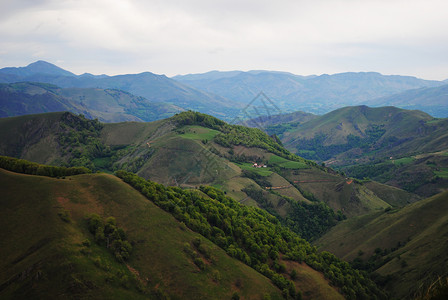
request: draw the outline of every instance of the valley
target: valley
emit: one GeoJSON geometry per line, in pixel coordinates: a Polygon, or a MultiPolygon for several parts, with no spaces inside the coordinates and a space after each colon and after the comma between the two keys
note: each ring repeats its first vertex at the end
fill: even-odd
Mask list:
{"type": "MultiPolygon", "coordinates": [[[[22,68],[0,69],[0,160],[0,223],[5,230],[0,233],[1,247],[0,298],[35,298],[56,297],[106,299],[209,299],[211,294],[215,299],[433,299],[420,296],[447,278],[448,143],[445,95],[446,82],[424,80],[407,76],[385,76],[378,73],[344,73],[332,75],[301,76],[283,72],[259,71],[212,72],[168,77],[147,72],[127,75],[77,75],[41,60],[22,68]]],[[[434,295],[446,292],[445,284],[434,295]]]]}

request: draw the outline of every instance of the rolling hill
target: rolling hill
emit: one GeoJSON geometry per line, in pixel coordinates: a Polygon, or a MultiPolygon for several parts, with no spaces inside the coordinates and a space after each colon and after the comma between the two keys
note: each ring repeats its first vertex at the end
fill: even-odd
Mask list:
{"type": "Polygon", "coordinates": [[[355,265],[372,270],[383,277],[383,282],[386,288],[394,296],[400,299],[412,299],[421,288],[427,286],[438,278],[447,276],[448,260],[448,245],[447,241],[448,231],[448,191],[399,209],[394,209],[363,216],[344,221],[333,228],[315,243],[322,250],[329,251],[348,261],[354,261],[355,265]]]}
{"type": "MultiPolygon", "coordinates": [[[[199,190],[182,190],[178,188],[168,188],[124,171],[117,172],[117,177],[106,174],[86,174],[53,178],[13,173],[0,168],[0,184],[4,197],[0,203],[1,225],[9,230],[0,232],[4,246],[0,250],[3,258],[0,276],[0,296],[7,297],[112,298],[159,299],[163,298],[214,299],[233,298],[254,299],[265,298],[280,299],[281,295],[286,298],[323,299],[342,299],[341,292],[349,298],[385,299],[386,295],[367,277],[330,253],[318,253],[315,248],[280,224],[266,212],[241,205],[220,191],[210,187],[203,187],[199,190]],[[126,245],[126,252],[116,245],[126,245]]],[[[1,167],[26,167],[22,171],[29,172],[35,167],[46,167],[51,174],[51,167],[34,165],[22,160],[0,157],[1,167]]]]}
{"type": "Polygon", "coordinates": [[[0,84],[0,117],[5,117],[49,112],[66,111],[70,111],[77,114],[82,114],[91,119],[97,119],[103,122],[144,121],[152,121],[168,117],[183,110],[182,108],[165,103],[149,101],[142,97],[138,97],[124,91],[113,89],[85,88],[60,88],[54,85],[41,83],[21,82],[22,83],[4,84],[0,84]]]}
{"type": "MultiPolygon", "coordinates": [[[[193,74],[172,77],[176,80],[194,87],[203,91],[219,95],[223,97],[246,103],[250,102],[261,90],[273,100],[284,112],[300,110],[317,114],[322,114],[346,106],[358,105],[362,103],[372,105],[370,101],[375,101],[376,98],[388,96],[412,89],[442,86],[445,82],[424,80],[408,76],[386,76],[378,73],[370,72],[353,73],[353,72],[330,75],[310,76],[300,76],[284,72],[258,71],[240,72],[242,71],[222,72],[216,71],[202,74],[193,74]]],[[[381,105],[393,105],[385,103],[381,105]]]]}
{"type": "Polygon", "coordinates": [[[241,109],[243,105],[224,98],[197,90],[167,77],[163,75],[159,75],[148,72],[138,74],[134,74],[111,76],[103,75],[95,76],[90,74],[76,75],[47,62],[43,61],[38,61],[25,67],[13,68],[12,67],[0,69],[0,82],[6,83],[27,82],[31,82],[50,83],[63,88],[91,88],[114,89],[122,90],[147,99],[152,102],[158,102],[170,104],[186,109],[199,110],[205,113],[211,114],[226,119],[233,119],[241,109]]]}
{"type": "MultiPolygon", "coordinates": [[[[226,252],[198,234],[184,227],[168,213],[163,211],[135,190],[114,176],[104,174],[92,175],[81,175],[59,179],[13,173],[0,169],[2,197],[0,213],[2,230],[0,234],[2,246],[0,252],[2,256],[0,278],[0,298],[50,298],[137,299],[186,298],[192,299],[229,298],[235,293],[246,299],[268,296],[274,299],[282,299],[281,292],[267,278],[235,259],[228,256],[226,252]],[[96,244],[94,238],[87,228],[86,216],[95,213],[103,218],[114,217],[120,227],[124,228],[133,246],[132,256],[125,263],[119,263],[106,248],[96,244]],[[213,253],[204,270],[199,269],[184,248],[198,238],[202,243],[202,247],[213,253]]],[[[316,280],[314,284],[327,284],[316,280]]],[[[328,285],[326,292],[333,293],[328,285]]],[[[308,275],[316,277],[312,270],[308,275]]]]}
{"type": "Polygon", "coordinates": [[[138,122],[108,123],[104,124],[67,113],[42,114],[0,119],[0,154],[26,159],[41,163],[71,166],[83,166],[96,170],[111,172],[122,169],[136,173],[143,177],[164,184],[186,188],[197,188],[205,184],[219,188],[235,199],[246,205],[260,207],[277,216],[280,221],[308,239],[316,238],[341,219],[384,209],[393,205],[402,205],[418,200],[416,196],[401,190],[390,188],[391,192],[387,193],[388,186],[369,188],[360,182],[351,180],[334,171],[293,155],[260,130],[227,124],[220,120],[200,113],[184,112],[167,119],[146,123],[138,122]],[[253,167],[254,163],[267,166],[258,168],[253,167]]]}
{"type": "Polygon", "coordinates": [[[445,171],[447,166],[446,154],[448,150],[448,119],[436,119],[427,114],[420,111],[413,111],[390,107],[371,108],[366,106],[355,106],[342,108],[331,112],[299,125],[288,124],[266,127],[266,131],[271,134],[277,133],[285,147],[306,158],[319,161],[340,169],[349,175],[362,179],[366,177],[415,192],[426,197],[438,193],[447,186],[445,171]]]}

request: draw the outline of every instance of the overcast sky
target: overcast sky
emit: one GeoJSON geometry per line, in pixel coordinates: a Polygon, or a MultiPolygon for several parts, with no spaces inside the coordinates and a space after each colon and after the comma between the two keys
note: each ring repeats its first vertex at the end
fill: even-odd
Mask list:
{"type": "Polygon", "coordinates": [[[386,74],[411,75],[426,79],[448,79],[448,1],[442,0],[227,0],[7,0],[0,0],[0,67],[13,66],[24,66],[37,60],[45,60],[77,74],[87,73],[112,75],[148,71],[169,76],[178,74],[199,73],[215,70],[271,70],[286,71],[301,75],[337,73],[351,71],[374,71],[386,74]]]}

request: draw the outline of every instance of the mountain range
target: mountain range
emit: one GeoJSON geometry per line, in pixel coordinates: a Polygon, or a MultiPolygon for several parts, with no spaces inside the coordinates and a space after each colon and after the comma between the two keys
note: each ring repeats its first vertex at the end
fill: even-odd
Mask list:
{"type": "Polygon", "coordinates": [[[421,110],[435,117],[448,117],[448,84],[436,87],[424,87],[417,89],[408,90],[401,93],[375,99],[367,103],[371,106],[393,106],[413,110],[421,110]]]}
{"type": "Polygon", "coordinates": [[[448,294],[447,258],[448,119],[444,118],[446,81],[430,81],[404,76],[386,76],[376,73],[349,73],[315,76],[300,76],[285,72],[251,71],[212,72],[169,77],[148,73],[113,76],[85,74],[77,75],[46,62],[39,61],[26,67],[0,69],[0,86],[0,211],[0,298],[189,299],[445,299],[448,294]],[[391,106],[387,103],[407,107],[413,110],[391,106]]]}
{"type": "MultiPolygon", "coordinates": [[[[342,107],[364,104],[370,106],[395,106],[408,109],[418,109],[437,117],[447,117],[447,81],[425,80],[409,76],[385,75],[373,72],[346,73],[303,76],[285,72],[259,70],[255,71],[231,71],[225,72],[215,71],[199,74],[178,75],[171,78],[149,72],[116,76],[84,74],[77,75],[44,61],[37,61],[25,67],[9,67],[0,69],[0,83],[35,82],[50,83],[63,88],[96,88],[121,90],[144,98],[151,102],[158,102],[173,105],[185,110],[194,110],[209,114],[227,121],[233,121],[237,116],[244,119],[254,118],[258,115],[244,113],[248,106],[252,106],[262,115],[271,115],[289,112],[300,111],[316,114],[323,114],[342,107]],[[275,106],[263,111],[263,103],[252,103],[261,93],[275,106]]],[[[150,117],[141,119],[149,121],[150,117]]]]}
{"type": "Polygon", "coordinates": [[[242,105],[227,99],[192,88],[169,78],[163,75],[159,75],[148,72],[137,74],[111,76],[103,75],[97,76],[89,74],[77,75],[44,61],[38,61],[25,67],[15,68],[6,68],[0,69],[0,82],[5,83],[28,82],[33,82],[50,83],[62,88],[91,88],[114,89],[122,90],[144,98],[152,102],[158,102],[170,104],[181,107],[183,109],[190,109],[218,116],[224,119],[234,118],[242,107],[242,105]]]}
{"type": "MultiPolygon", "coordinates": [[[[262,71],[236,72],[222,72],[215,71],[201,74],[192,74],[172,77],[176,80],[194,87],[198,89],[244,103],[248,103],[256,96],[258,92],[262,91],[269,97],[285,112],[298,110],[318,114],[326,113],[337,108],[362,104],[373,106],[377,98],[382,98],[414,89],[436,87],[447,84],[443,81],[437,81],[425,80],[409,76],[385,75],[373,72],[343,73],[331,75],[309,76],[301,76],[284,72],[262,71]]],[[[407,100],[419,106],[420,110],[436,113],[438,117],[448,116],[441,112],[437,112],[437,108],[442,107],[446,108],[446,102],[430,104],[417,98],[412,98],[412,93],[402,97],[411,96],[407,100]]],[[[443,90],[441,97],[436,89],[433,94],[427,94],[428,98],[439,97],[445,98],[443,90]]],[[[390,105],[386,101],[380,105],[390,105]]],[[[406,103],[396,103],[400,107],[406,103]]]]}
{"type": "Polygon", "coordinates": [[[185,110],[169,103],[149,101],[145,98],[131,94],[122,90],[112,89],[88,88],[61,88],[51,84],[44,83],[20,82],[18,83],[0,84],[0,117],[4,117],[48,112],[69,111],[78,114],[82,114],[91,119],[97,119],[103,122],[141,121],[152,121],[171,116],[176,113],[185,110]]]}

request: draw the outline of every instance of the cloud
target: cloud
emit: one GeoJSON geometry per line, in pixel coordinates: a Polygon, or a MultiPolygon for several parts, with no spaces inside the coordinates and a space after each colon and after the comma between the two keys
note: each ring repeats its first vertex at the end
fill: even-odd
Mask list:
{"type": "Polygon", "coordinates": [[[303,74],[351,71],[377,71],[385,73],[408,74],[429,78],[447,78],[448,58],[442,55],[448,51],[447,39],[448,18],[444,15],[448,8],[448,2],[439,0],[316,0],[312,1],[218,0],[213,1],[197,0],[146,1],[132,0],[29,1],[18,0],[0,4],[0,47],[3,51],[0,64],[7,66],[19,63],[26,64],[37,58],[53,61],[65,61],[64,67],[75,72],[108,73],[114,74],[147,71],[170,74],[200,72],[216,69],[277,69],[303,74]]]}

